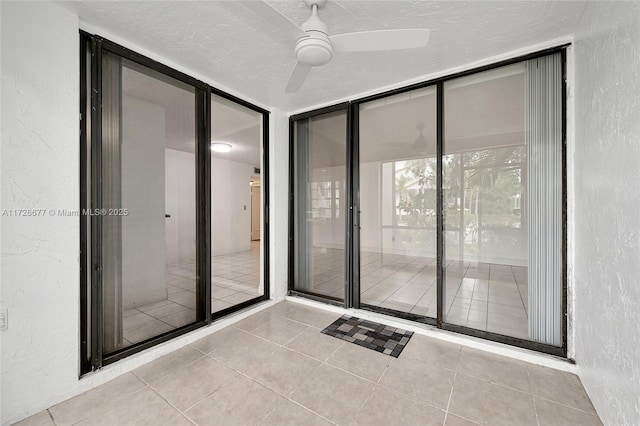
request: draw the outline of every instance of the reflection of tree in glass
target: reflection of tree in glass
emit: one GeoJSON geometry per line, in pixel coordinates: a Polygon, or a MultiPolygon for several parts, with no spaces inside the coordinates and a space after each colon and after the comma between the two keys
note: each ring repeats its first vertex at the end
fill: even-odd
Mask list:
{"type": "Polygon", "coordinates": [[[523,178],[522,173],[526,163],[526,153],[523,145],[503,148],[482,150],[450,155],[444,165],[445,178],[446,229],[460,232],[461,226],[463,231],[462,240],[468,251],[477,252],[480,243],[501,244],[506,248],[517,244],[521,236],[517,230],[522,229],[524,222],[522,215],[523,178]]]}
{"type": "Polygon", "coordinates": [[[404,247],[418,247],[422,249],[433,246],[435,242],[436,210],[436,163],[435,158],[422,158],[395,162],[395,194],[396,198],[395,207],[396,225],[403,229],[397,231],[404,247]]]}
{"type": "Polygon", "coordinates": [[[487,226],[510,227],[520,227],[520,200],[522,184],[522,166],[525,159],[525,153],[524,148],[520,146],[464,153],[465,181],[465,205],[465,210],[476,215],[482,214],[483,225],[487,226]],[[480,212],[477,211],[480,200],[482,205],[480,212]],[[475,203],[471,202],[475,198],[475,203]]]}
{"type": "Polygon", "coordinates": [[[434,158],[422,158],[395,163],[398,167],[396,174],[396,186],[397,208],[400,213],[398,222],[403,225],[414,227],[423,228],[435,225],[436,201],[436,163],[434,158]]]}
{"type": "MultiPolygon", "coordinates": [[[[480,234],[484,242],[499,243],[508,246],[517,243],[520,236],[512,231],[522,229],[525,223],[525,219],[522,214],[524,205],[523,194],[523,171],[526,164],[526,152],[524,146],[514,146],[502,148],[489,149],[453,154],[443,156],[444,200],[445,210],[445,231],[463,232],[462,239],[467,250],[477,253],[480,234]]],[[[395,187],[398,225],[435,231],[436,221],[436,158],[422,158],[396,162],[395,187]]]]}

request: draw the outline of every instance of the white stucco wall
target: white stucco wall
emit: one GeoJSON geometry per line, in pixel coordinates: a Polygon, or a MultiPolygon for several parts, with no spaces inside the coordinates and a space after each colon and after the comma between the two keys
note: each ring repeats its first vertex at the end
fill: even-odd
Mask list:
{"type": "Polygon", "coordinates": [[[270,180],[269,185],[269,194],[270,198],[269,215],[270,239],[269,243],[271,298],[282,298],[287,294],[288,274],[288,235],[289,225],[288,221],[289,213],[289,129],[288,116],[279,110],[273,109],[270,116],[269,165],[270,180]]]}
{"type": "Polygon", "coordinates": [[[575,263],[573,269],[575,284],[575,356],[580,377],[603,422],[610,425],[637,424],[640,420],[640,286],[638,282],[640,275],[640,11],[640,3],[595,2],[588,4],[575,37],[575,168],[574,185],[575,213],[575,263]]]}
{"type": "MultiPolygon", "coordinates": [[[[2,209],[24,208],[77,210],[79,205],[79,149],[78,122],[79,100],[79,38],[77,17],[49,3],[1,2],[2,106],[2,209]]],[[[1,217],[2,243],[1,300],[9,315],[9,329],[0,333],[2,344],[1,364],[2,376],[2,424],[11,422],[44,407],[72,389],[78,375],[79,315],[79,218],[50,216],[48,210],[43,217],[1,217]]]]}

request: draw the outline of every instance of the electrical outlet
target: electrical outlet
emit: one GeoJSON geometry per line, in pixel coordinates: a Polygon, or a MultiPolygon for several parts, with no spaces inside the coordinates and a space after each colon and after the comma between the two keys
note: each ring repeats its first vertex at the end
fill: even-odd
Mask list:
{"type": "Polygon", "coordinates": [[[0,331],[5,330],[7,330],[8,326],[8,310],[6,309],[1,309],[0,312],[0,331]]]}

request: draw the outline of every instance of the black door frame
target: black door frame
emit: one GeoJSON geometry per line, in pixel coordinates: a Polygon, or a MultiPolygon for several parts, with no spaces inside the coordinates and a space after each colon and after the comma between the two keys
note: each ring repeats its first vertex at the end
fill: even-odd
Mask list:
{"type": "MultiPolygon", "coordinates": [[[[318,294],[294,288],[294,273],[295,269],[294,250],[294,241],[295,223],[294,219],[295,209],[294,199],[295,183],[295,163],[294,150],[295,122],[343,110],[347,116],[346,137],[347,142],[346,147],[345,158],[348,165],[351,154],[351,135],[349,131],[351,118],[349,102],[344,102],[337,104],[320,108],[294,115],[289,117],[289,203],[288,264],[288,295],[299,295],[309,299],[319,301],[337,306],[344,306],[346,301],[352,297],[348,292],[348,285],[353,267],[353,262],[349,256],[345,256],[344,276],[345,282],[345,296],[341,298],[318,294]]],[[[346,206],[352,206],[350,201],[353,197],[351,190],[353,176],[346,175],[346,206]]],[[[349,232],[351,228],[351,215],[347,215],[345,219],[346,227],[345,248],[350,242],[349,232]]]]}
{"type": "Polygon", "coordinates": [[[238,97],[229,94],[184,73],[99,36],[80,30],[80,216],[80,309],[81,323],[80,376],[129,356],[210,324],[217,319],[270,298],[269,247],[270,234],[269,213],[269,126],[270,112],[238,97]],[[196,184],[196,320],[192,323],[148,339],[123,349],[107,354],[103,353],[102,337],[103,333],[102,280],[100,263],[101,259],[101,216],[93,216],[90,221],[82,212],[91,209],[101,209],[100,179],[101,175],[102,67],[102,52],[109,52],[192,86],[195,92],[196,184]],[[210,153],[211,125],[211,94],[219,96],[259,113],[262,121],[262,180],[263,226],[261,240],[263,247],[263,295],[215,313],[211,312],[211,161],[210,153]],[[91,52],[90,73],[87,69],[87,50],[91,52]],[[91,200],[87,199],[87,192],[91,185],[91,200]],[[91,109],[90,117],[85,117],[89,105],[91,109]],[[91,177],[86,176],[91,165],[91,177]],[[92,129],[88,135],[89,122],[92,129]]]}
{"type": "Polygon", "coordinates": [[[367,96],[338,104],[289,116],[289,164],[290,168],[289,181],[289,295],[295,295],[350,308],[367,310],[436,326],[437,328],[566,358],[567,354],[567,165],[566,146],[567,142],[566,63],[567,49],[570,43],[560,45],[452,74],[367,96]],[[444,144],[444,85],[447,81],[517,63],[559,53],[562,59],[562,200],[562,247],[563,251],[562,270],[562,346],[558,347],[529,340],[475,329],[469,327],[448,323],[444,319],[444,291],[445,247],[444,234],[442,161],[444,144]],[[436,112],[437,134],[436,145],[437,179],[436,199],[437,209],[437,313],[436,318],[417,315],[377,306],[362,304],[360,300],[359,287],[360,268],[359,261],[359,143],[358,114],[360,104],[424,88],[436,86],[436,112]],[[294,210],[294,160],[293,155],[295,122],[300,120],[346,108],[348,115],[347,126],[348,202],[349,209],[345,232],[347,236],[345,298],[343,302],[320,294],[303,291],[294,288],[293,216],[294,210]]]}

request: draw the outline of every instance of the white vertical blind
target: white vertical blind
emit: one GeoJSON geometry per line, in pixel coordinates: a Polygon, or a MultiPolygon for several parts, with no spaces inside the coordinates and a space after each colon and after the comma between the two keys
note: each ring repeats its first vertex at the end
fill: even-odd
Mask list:
{"type": "Polygon", "coordinates": [[[529,311],[529,335],[532,340],[556,346],[562,346],[562,266],[563,262],[562,243],[562,80],[561,54],[556,54],[527,61],[526,111],[528,159],[529,163],[528,189],[529,245],[528,287],[529,311]]]}
{"type": "Polygon", "coordinates": [[[296,201],[294,217],[295,227],[294,249],[296,258],[294,263],[295,273],[295,288],[310,291],[314,290],[313,275],[313,229],[312,198],[311,194],[313,179],[311,170],[312,166],[311,119],[301,119],[296,122],[296,135],[294,151],[295,159],[295,197],[296,201]]]}

